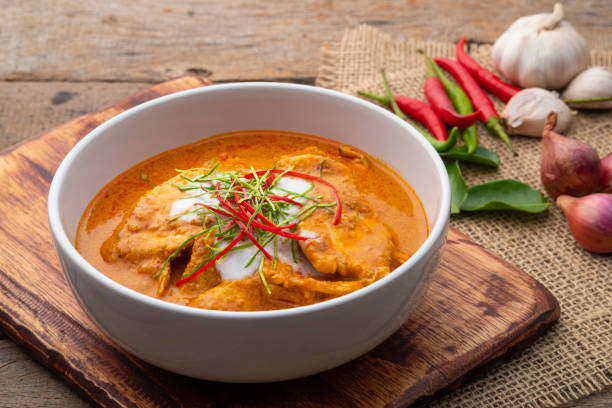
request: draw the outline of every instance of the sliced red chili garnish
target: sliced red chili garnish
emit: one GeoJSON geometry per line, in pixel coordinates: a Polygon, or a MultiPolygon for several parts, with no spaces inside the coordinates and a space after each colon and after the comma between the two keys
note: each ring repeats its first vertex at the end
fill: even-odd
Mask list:
{"type": "Polygon", "coordinates": [[[272,195],[268,195],[268,198],[275,201],[281,201],[293,204],[299,206],[303,206],[303,204],[295,200],[289,198],[285,196],[272,195]]]}
{"type": "Polygon", "coordinates": [[[204,265],[195,271],[190,275],[179,280],[176,284],[177,287],[182,285],[192,280],[202,272],[208,268],[216,263],[216,261],[226,254],[228,252],[245,236],[245,231],[243,231],[234,238],[227,246],[208,262],[204,265]]]}
{"type": "Polygon", "coordinates": [[[316,181],[326,185],[331,188],[335,196],[336,200],[336,211],[335,216],[333,221],[333,225],[337,225],[341,219],[342,207],[338,192],[334,186],[326,180],[316,176],[309,175],[309,174],[292,171],[287,171],[279,169],[274,169],[272,170],[257,171],[254,173],[248,173],[243,176],[246,179],[251,179],[256,176],[260,176],[269,173],[278,174],[282,173],[283,175],[292,176],[305,179],[310,180],[316,181]]]}

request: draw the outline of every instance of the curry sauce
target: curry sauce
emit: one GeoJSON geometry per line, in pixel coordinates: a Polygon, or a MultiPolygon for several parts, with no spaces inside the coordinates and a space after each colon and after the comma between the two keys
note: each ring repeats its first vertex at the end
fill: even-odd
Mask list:
{"type": "MultiPolygon", "coordinates": [[[[219,135],[157,155],[129,169],[107,184],[94,198],[83,215],[77,233],[76,248],[90,264],[117,282],[142,293],[168,301],[195,307],[223,310],[270,310],[316,303],[354,291],[381,278],[400,265],[418,249],[428,235],[428,224],[422,205],[411,187],[396,173],[382,162],[355,148],[315,136],[276,131],[243,131],[219,135]],[[259,181],[259,191],[269,183],[272,193],[259,200],[269,208],[279,226],[251,208],[254,222],[229,214],[224,197],[234,202],[234,211],[246,211],[249,182],[265,171],[268,179],[259,181]],[[219,258],[214,265],[205,265],[233,240],[236,247],[219,258]],[[255,244],[246,237],[249,228],[256,231],[255,244]],[[278,180],[270,176],[270,169],[277,169],[278,180]],[[194,184],[193,180],[212,180],[194,184]],[[220,193],[224,186],[231,189],[220,193]]],[[[251,195],[252,203],[257,204],[257,197],[251,195]]]]}

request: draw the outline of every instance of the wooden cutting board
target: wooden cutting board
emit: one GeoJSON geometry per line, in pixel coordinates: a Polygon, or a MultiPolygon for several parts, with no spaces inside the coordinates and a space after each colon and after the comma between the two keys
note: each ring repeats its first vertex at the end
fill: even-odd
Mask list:
{"type": "Polygon", "coordinates": [[[79,118],[43,135],[0,153],[0,323],[3,330],[18,343],[92,402],[104,407],[127,406],[135,407],[252,406],[406,406],[419,399],[428,398],[462,384],[476,372],[529,343],[559,318],[559,304],[546,288],[517,268],[487,251],[451,227],[441,262],[423,301],[404,326],[373,351],[345,365],[318,375],[288,382],[254,385],[239,385],[208,382],[179,376],[154,367],[124,352],[102,335],[84,313],[73,296],[61,271],[48,228],[46,202],[49,184],[58,165],[74,144],[95,127],[124,110],[159,96],[209,84],[196,77],[185,77],[155,86],[99,111],[79,118]]]}

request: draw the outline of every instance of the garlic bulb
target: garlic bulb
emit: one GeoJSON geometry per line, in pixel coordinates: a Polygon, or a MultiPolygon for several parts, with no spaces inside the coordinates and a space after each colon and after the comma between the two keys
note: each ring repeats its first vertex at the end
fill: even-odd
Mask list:
{"type": "MultiPolygon", "coordinates": [[[[604,67],[593,67],[577,75],[570,83],[562,95],[563,100],[569,101],[572,100],[585,100],[597,98],[612,98],[612,72],[604,67]]],[[[612,100],[607,101],[569,104],[573,107],[589,109],[605,109],[612,108],[612,100]]]]}
{"type": "Polygon", "coordinates": [[[541,137],[548,113],[553,112],[557,112],[557,123],[554,130],[558,132],[562,132],[569,126],[571,119],[571,112],[567,105],[558,98],[557,93],[538,88],[527,88],[514,95],[508,102],[501,114],[509,134],[517,134],[537,137],[541,137]]]}
{"type": "Polygon", "coordinates": [[[525,88],[534,87],[550,89],[558,89],[563,87],[577,74],[585,69],[589,61],[589,48],[584,38],[577,33],[571,24],[563,20],[564,15],[562,4],[556,3],[552,14],[539,14],[522,17],[515,21],[496,41],[493,47],[494,66],[509,80],[525,88]]]}

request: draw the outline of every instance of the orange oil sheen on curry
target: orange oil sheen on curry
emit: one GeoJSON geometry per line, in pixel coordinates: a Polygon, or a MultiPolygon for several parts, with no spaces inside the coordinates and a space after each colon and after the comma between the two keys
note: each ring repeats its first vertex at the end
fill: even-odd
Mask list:
{"type": "Polygon", "coordinates": [[[358,149],[315,136],[284,132],[259,130],[222,134],[157,155],[131,168],[114,179],[97,194],[84,213],[77,232],[76,248],[93,266],[117,282],[144,294],[172,302],[205,309],[244,311],[271,310],[312,304],[353,292],[391,273],[417,250],[428,235],[427,219],[419,199],[409,185],[388,166],[358,149]]]}

